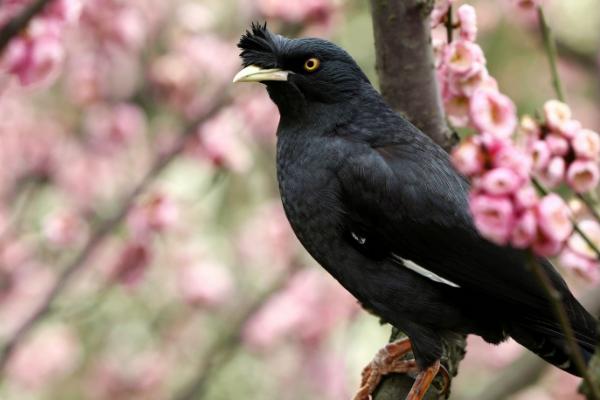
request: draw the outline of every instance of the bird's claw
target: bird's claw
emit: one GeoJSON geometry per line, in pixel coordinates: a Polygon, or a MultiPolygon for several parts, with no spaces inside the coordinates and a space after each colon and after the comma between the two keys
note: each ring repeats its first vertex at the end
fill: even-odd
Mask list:
{"type": "Polygon", "coordinates": [[[373,359],[363,370],[361,376],[361,387],[352,400],[372,400],[372,394],[379,384],[383,376],[392,373],[403,373],[416,372],[418,369],[415,360],[406,360],[401,358],[411,351],[411,344],[408,338],[404,338],[388,344],[377,352],[373,359]]]}
{"type": "Polygon", "coordinates": [[[439,360],[435,362],[432,366],[420,372],[415,360],[402,358],[412,350],[410,340],[406,338],[387,344],[383,349],[379,350],[373,360],[363,369],[361,377],[361,387],[352,400],[372,400],[372,395],[384,376],[391,373],[407,373],[418,372],[415,382],[405,400],[421,400],[427,391],[435,377],[441,372],[442,378],[442,384],[438,392],[448,397],[450,384],[450,376],[446,368],[442,366],[439,360]]]}

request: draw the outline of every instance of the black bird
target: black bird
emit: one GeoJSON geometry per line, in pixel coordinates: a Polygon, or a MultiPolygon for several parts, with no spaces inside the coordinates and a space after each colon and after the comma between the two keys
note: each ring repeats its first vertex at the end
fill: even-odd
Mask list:
{"type": "MultiPolygon", "coordinates": [[[[453,167],[446,152],[417,128],[387,105],[349,54],[330,42],[315,38],[290,39],[272,33],[263,25],[254,24],[238,41],[244,68],[234,77],[234,82],[263,82],[281,114],[277,135],[277,176],[284,209],[295,233],[307,251],[367,308],[408,335],[410,341],[392,345],[366,371],[358,398],[367,398],[384,372],[418,370],[419,374],[409,398],[420,399],[438,371],[442,350],[441,339],[447,335],[476,334],[491,343],[499,343],[510,336],[548,362],[570,373],[578,375],[566,346],[564,334],[554,315],[546,294],[526,266],[528,256],[525,252],[493,244],[479,235],[468,210],[468,183],[453,167]],[[384,356],[403,354],[413,351],[416,363],[385,363],[384,356]]],[[[561,296],[583,357],[588,361],[598,343],[597,321],[576,300],[559,274],[547,260],[539,259],[544,270],[561,296]]]]}

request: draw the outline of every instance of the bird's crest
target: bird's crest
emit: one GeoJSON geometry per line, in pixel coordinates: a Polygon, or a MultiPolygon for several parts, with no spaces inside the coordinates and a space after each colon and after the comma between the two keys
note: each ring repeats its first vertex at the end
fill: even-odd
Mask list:
{"type": "Polygon", "coordinates": [[[267,28],[266,22],[263,24],[253,22],[250,30],[247,30],[241,37],[237,46],[242,50],[240,55],[243,61],[244,67],[253,64],[258,65],[264,68],[275,67],[277,64],[277,55],[286,39],[281,36],[271,33],[267,28]]]}

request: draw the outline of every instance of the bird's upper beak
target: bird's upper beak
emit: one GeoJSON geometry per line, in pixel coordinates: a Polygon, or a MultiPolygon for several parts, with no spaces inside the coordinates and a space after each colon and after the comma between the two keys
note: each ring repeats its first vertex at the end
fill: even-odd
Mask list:
{"type": "Polygon", "coordinates": [[[273,81],[287,81],[290,71],[287,71],[276,68],[266,69],[261,68],[255,65],[249,65],[238,72],[233,79],[233,82],[250,82],[273,81]]]}

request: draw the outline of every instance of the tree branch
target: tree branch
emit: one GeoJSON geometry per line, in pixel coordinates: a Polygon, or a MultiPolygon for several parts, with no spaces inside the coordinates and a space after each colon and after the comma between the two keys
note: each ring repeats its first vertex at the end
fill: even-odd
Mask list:
{"type": "MultiPolygon", "coordinates": [[[[370,0],[371,5],[376,53],[376,67],[380,81],[381,93],[391,106],[406,117],[437,143],[448,150],[457,142],[456,137],[452,135],[446,121],[437,81],[432,47],[429,15],[433,6],[433,0],[370,0]]],[[[374,395],[376,400],[395,400],[405,398],[415,380],[406,375],[392,375],[385,378],[374,395]]],[[[449,339],[444,342],[444,355],[443,362],[452,377],[457,373],[458,365],[465,353],[465,342],[464,337],[449,339]]],[[[428,392],[425,399],[438,399],[442,396],[433,389],[428,392]]],[[[401,337],[400,331],[392,330],[391,341],[401,337]]]]}
{"type": "Polygon", "coordinates": [[[434,59],[431,43],[431,32],[429,18],[433,5],[433,0],[370,0],[371,5],[376,53],[376,67],[379,78],[381,93],[393,108],[404,115],[425,133],[447,150],[455,143],[445,120],[441,97],[436,77],[434,59]]]}
{"type": "Polygon", "coordinates": [[[52,0],[35,0],[18,15],[0,29],[0,54],[2,53],[12,38],[16,36],[27,27],[30,21],[46,7],[52,0]]]}
{"type": "Polygon", "coordinates": [[[224,98],[217,102],[198,120],[190,125],[172,148],[167,152],[158,155],[148,171],[137,185],[124,199],[113,215],[101,222],[92,234],[78,255],[61,270],[63,271],[37,308],[22,324],[8,340],[0,351],[0,373],[4,370],[7,362],[17,347],[27,336],[32,329],[48,315],[55,300],[65,289],[74,275],[85,267],[88,261],[110,233],[120,225],[137,198],[154,180],[183,150],[190,135],[196,132],[197,125],[205,121],[215,115],[228,101],[224,98]]]}

